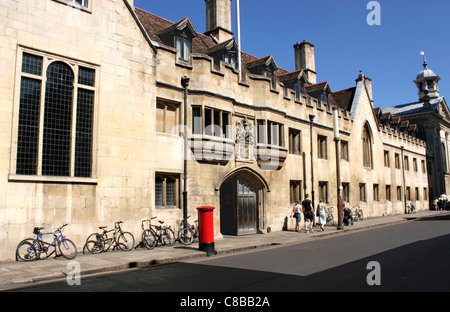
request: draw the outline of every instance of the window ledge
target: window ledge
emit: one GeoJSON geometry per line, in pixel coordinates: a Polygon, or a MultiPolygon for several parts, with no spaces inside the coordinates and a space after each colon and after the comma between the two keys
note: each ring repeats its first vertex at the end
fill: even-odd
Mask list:
{"type": "Polygon", "coordinates": [[[15,175],[11,174],[7,177],[9,182],[26,182],[49,183],[66,183],[89,184],[98,184],[98,178],[90,178],[68,177],[45,176],[35,176],[15,175]]]}

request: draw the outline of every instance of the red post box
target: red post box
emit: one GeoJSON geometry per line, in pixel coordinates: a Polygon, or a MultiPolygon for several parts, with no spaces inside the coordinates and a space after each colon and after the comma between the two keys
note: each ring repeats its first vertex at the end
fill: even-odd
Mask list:
{"type": "Polygon", "coordinates": [[[213,212],[216,207],[208,206],[197,207],[198,212],[199,232],[199,250],[206,252],[208,256],[216,254],[214,243],[214,229],[213,212]]]}

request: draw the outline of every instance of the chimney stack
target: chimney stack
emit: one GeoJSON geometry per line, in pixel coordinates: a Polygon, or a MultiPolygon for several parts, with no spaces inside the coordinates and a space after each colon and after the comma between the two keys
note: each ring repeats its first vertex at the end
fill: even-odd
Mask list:
{"type": "Polygon", "coordinates": [[[295,70],[303,69],[307,75],[308,79],[311,84],[315,84],[316,82],[315,60],[314,45],[309,42],[305,40],[302,43],[298,42],[294,45],[295,55],[295,70]]]}
{"type": "Polygon", "coordinates": [[[233,34],[231,31],[232,27],[231,26],[231,0],[205,0],[206,6],[206,30],[205,35],[210,35],[214,37],[219,43],[233,38],[233,34]]]}

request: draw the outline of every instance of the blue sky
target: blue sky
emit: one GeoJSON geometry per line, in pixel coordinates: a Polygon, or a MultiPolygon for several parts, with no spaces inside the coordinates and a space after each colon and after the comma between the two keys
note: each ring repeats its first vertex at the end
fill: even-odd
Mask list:
{"type": "MultiPolygon", "coordinates": [[[[368,0],[278,0],[240,0],[241,22],[241,44],[244,51],[258,57],[273,55],[278,66],[290,71],[295,70],[293,45],[297,42],[306,39],[315,45],[316,70],[318,82],[328,81],[333,91],[353,87],[360,70],[373,80],[374,107],[384,107],[418,101],[417,90],[413,81],[422,69],[423,58],[419,53],[425,49],[429,66],[441,79],[439,87],[441,96],[450,96],[450,25],[448,21],[450,16],[450,0],[382,0],[377,2],[381,5],[381,25],[370,26],[367,22],[367,15],[373,11],[367,9],[368,0]]],[[[174,22],[178,21],[188,16],[198,32],[205,33],[206,21],[204,0],[134,0],[135,6],[153,13],[174,22]]],[[[233,31],[237,37],[237,29],[235,23],[235,11],[236,1],[232,0],[233,31]]]]}

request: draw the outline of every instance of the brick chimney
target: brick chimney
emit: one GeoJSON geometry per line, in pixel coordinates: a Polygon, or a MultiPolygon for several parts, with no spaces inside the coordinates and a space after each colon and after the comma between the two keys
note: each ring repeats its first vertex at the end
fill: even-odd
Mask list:
{"type": "Polygon", "coordinates": [[[303,69],[307,75],[308,79],[311,84],[315,84],[316,82],[315,62],[315,58],[314,45],[309,42],[305,40],[302,43],[298,42],[294,45],[295,55],[295,70],[303,69]]]}
{"type": "Polygon", "coordinates": [[[205,35],[209,35],[214,37],[219,43],[231,39],[233,36],[231,24],[231,0],[205,0],[206,6],[206,30],[205,35]]]}

